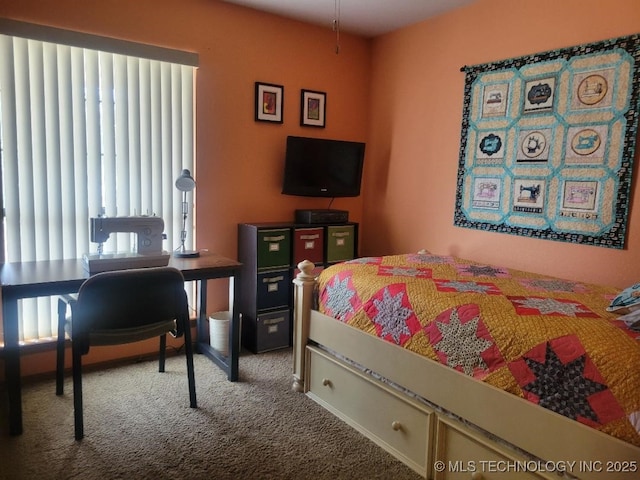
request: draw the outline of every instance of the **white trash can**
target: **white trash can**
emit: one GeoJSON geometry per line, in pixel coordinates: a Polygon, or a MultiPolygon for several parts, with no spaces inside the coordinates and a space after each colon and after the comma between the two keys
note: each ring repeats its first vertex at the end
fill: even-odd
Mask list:
{"type": "Polygon", "coordinates": [[[224,356],[228,356],[229,352],[229,329],[231,317],[230,311],[220,311],[209,314],[209,321],[210,345],[224,356]]]}

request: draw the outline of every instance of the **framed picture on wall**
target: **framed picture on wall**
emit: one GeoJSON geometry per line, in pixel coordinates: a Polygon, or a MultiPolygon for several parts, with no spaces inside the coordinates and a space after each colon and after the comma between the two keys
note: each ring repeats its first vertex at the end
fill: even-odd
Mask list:
{"type": "Polygon", "coordinates": [[[326,105],[326,93],[322,92],[307,90],[301,90],[301,114],[300,125],[323,128],[325,127],[326,105]]]}
{"type": "Polygon", "coordinates": [[[268,84],[270,83],[255,82],[255,121],[259,121],[279,123],[283,123],[283,113],[284,91],[284,87],[280,85],[268,84]]]}

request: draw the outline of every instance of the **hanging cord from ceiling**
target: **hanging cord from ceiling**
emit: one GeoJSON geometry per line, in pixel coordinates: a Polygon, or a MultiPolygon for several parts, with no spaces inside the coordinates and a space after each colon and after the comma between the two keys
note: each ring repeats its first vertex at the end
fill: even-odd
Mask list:
{"type": "Polygon", "coordinates": [[[338,54],[340,53],[340,0],[334,0],[334,13],[333,26],[333,30],[336,34],[336,42],[335,53],[338,54]]]}

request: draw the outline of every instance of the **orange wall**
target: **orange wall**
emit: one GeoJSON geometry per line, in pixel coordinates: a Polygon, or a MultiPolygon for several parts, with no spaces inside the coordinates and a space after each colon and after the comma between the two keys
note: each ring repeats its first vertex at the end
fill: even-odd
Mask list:
{"type": "MultiPolygon", "coordinates": [[[[8,18],[195,52],[199,53],[200,65],[197,73],[196,136],[196,162],[197,246],[236,258],[237,224],[241,222],[292,221],[295,208],[326,208],[329,200],[288,197],[280,193],[286,135],[294,135],[366,141],[369,98],[370,41],[345,34],[341,34],[341,53],[335,54],[335,35],[330,29],[312,26],[214,0],[108,0],[104,2],[68,0],[21,0],[17,2],[0,1],[0,17],[8,18]],[[256,123],[254,119],[254,85],[256,81],[284,85],[284,124],[256,123]],[[327,93],[326,129],[299,127],[300,89],[320,90],[327,93]]],[[[210,282],[214,290],[209,299],[210,311],[228,308],[227,281],[210,282]]],[[[363,198],[337,199],[332,207],[349,210],[354,221],[361,220],[363,198]]],[[[38,371],[42,363],[51,362],[52,356],[48,353],[24,357],[23,373],[38,371]]]]}
{"type": "MultiPolygon", "coordinates": [[[[335,34],[328,28],[316,27],[215,0],[111,0],[104,2],[80,2],[72,0],[22,0],[18,2],[0,2],[0,16],[25,21],[199,53],[200,65],[197,72],[196,131],[196,163],[197,245],[236,258],[236,230],[238,222],[291,221],[295,208],[326,208],[328,201],[323,199],[306,199],[280,195],[286,135],[295,135],[365,141],[368,124],[368,77],[370,69],[370,41],[354,36],[341,34],[341,54],[335,55],[335,34]],[[254,85],[256,81],[284,85],[284,125],[254,121],[254,85]],[[299,122],[301,88],[327,92],[327,128],[300,127],[299,122]]],[[[337,199],[332,207],[348,209],[355,221],[361,220],[362,198],[337,199]]]]}
{"type": "Polygon", "coordinates": [[[362,240],[362,253],[368,255],[396,253],[426,248],[435,253],[452,254],[481,261],[574,279],[625,287],[640,281],[640,188],[638,184],[639,157],[637,153],[626,250],[620,250],[535,239],[454,227],[453,221],[464,81],[459,67],[490,62],[640,32],[640,2],[636,0],[478,0],[471,5],[373,40],[372,54],[371,111],[366,177],[365,206],[362,240]]]}

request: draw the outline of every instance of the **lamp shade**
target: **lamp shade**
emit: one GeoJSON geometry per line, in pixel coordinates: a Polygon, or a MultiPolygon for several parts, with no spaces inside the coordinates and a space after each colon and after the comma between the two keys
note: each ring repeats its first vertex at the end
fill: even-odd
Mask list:
{"type": "Polygon", "coordinates": [[[192,191],[195,187],[195,181],[191,175],[189,169],[183,169],[179,177],[176,179],[175,184],[176,187],[179,191],[186,192],[192,191]]]}

